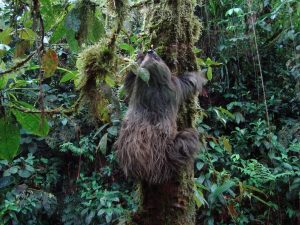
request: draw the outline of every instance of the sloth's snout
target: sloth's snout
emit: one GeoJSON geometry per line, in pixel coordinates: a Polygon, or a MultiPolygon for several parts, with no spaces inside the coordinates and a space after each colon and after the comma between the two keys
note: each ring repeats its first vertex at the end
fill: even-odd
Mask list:
{"type": "Polygon", "coordinates": [[[157,60],[155,61],[160,61],[160,58],[153,49],[149,49],[147,52],[147,56],[149,56],[151,58],[157,60]]]}
{"type": "Polygon", "coordinates": [[[149,49],[147,52],[147,54],[154,54],[154,50],[153,49],[149,49]]]}

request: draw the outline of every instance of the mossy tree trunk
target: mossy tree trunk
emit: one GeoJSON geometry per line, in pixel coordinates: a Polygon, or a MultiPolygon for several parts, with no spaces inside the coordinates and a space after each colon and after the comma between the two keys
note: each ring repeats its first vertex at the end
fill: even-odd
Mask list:
{"type": "MultiPolygon", "coordinates": [[[[197,71],[196,58],[193,49],[195,42],[199,37],[201,29],[201,24],[194,15],[194,1],[190,0],[154,0],[153,8],[149,11],[147,28],[150,34],[150,44],[154,46],[159,55],[164,59],[174,74],[179,75],[186,71],[197,71]]],[[[194,173],[193,160],[186,167],[181,169],[178,176],[169,182],[161,185],[150,185],[146,183],[141,183],[139,189],[141,200],[140,210],[132,219],[133,224],[146,225],[195,225],[195,207],[193,197],[194,173]]],[[[178,117],[178,130],[193,126],[193,122],[196,111],[194,101],[192,98],[188,103],[181,107],[178,117]]]]}

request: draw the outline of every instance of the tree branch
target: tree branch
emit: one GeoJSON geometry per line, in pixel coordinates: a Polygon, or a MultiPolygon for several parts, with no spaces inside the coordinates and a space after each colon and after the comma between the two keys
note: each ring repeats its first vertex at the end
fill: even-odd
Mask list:
{"type": "Polygon", "coordinates": [[[77,111],[80,103],[83,97],[83,95],[81,94],[74,104],[68,109],[66,109],[62,106],[61,106],[57,108],[45,110],[46,109],[40,110],[34,109],[30,109],[23,107],[22,107],[15,105],[5,105],[5,107],[10,107],[8,108],[16,109],[22,112],[27,113],[36,113],[52,115],[55,114],[62,114],[69,115],[77,111]]]}
{"type": "Polygon", "coordinates": [[[24,65],[33,57],[36,52],[35,50],[34,52],[27,56],[28,57],[23,60],[17,63],[15,64],[17,65],[12,66],[10,69],[0,72],[0,77],[8,73],[10,73],[16,70],[17,70],[24,65]]]}

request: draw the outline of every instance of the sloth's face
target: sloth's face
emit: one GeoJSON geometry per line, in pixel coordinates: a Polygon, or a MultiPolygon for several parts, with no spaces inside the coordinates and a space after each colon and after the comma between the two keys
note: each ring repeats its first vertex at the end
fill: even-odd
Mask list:
{"type": "Polygon", "coordinates": [[[150,79],[153,79],[159,81],[164,81],[167,79],[171,78],[171,73],[168,67],[162,59],[152,50],[148,50],[147,54],[145,56],[142,61],[140,65],[140,67],[148,70],[150,74],[150,79]]]}

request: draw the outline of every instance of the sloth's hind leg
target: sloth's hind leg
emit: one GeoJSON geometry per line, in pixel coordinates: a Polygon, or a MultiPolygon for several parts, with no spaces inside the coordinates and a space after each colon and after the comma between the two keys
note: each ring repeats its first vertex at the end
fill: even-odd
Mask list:
{"type": "Polygon", "coordinates": [[[173,148],[168,151],[168,160],[169,158],[171,164],[175,167],[176,171],[179,167],[186,165],[188,161],[189,161],[196,156],[194,155],[199,151],[200,145],[197,131],[195,129],[189,128],[178,132],[175,138],[173,148]]]}

